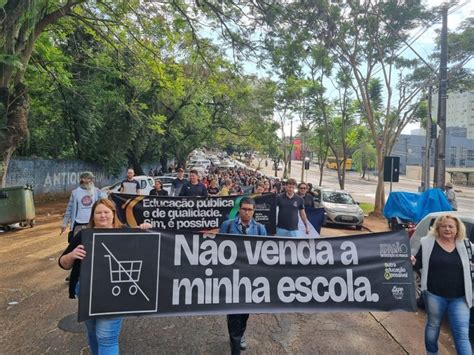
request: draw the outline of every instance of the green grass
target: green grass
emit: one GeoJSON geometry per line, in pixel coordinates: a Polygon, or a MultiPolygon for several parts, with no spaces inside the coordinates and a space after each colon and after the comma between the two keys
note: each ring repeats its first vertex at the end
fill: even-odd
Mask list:
{"type": "Polygon", "coordinates": [[[367,215],[374,210],[374,204],[365,202],[360,202],[359,206],[361,207],[364,212],[364,215],[367,215]]]}

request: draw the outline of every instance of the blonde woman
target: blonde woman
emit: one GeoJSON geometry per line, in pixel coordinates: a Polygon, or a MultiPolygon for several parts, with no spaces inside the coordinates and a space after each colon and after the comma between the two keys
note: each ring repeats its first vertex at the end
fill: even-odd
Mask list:
{"type": "Polygon", "coordinates": [[[438,354],[438,341],[441,324],[445,314],[447,314],[454,340],[457,354],[463,355],[472,354],[471,346],[469,340],[469,331],[470,307],[472,307],[472,282],[468,252],[464,242],[466,235],[465,226],[459,218],[450,214],[445,214],[438,217],[435,221],[432,229],[429,234],[421,239],[421,246],[414,258],[412,255],[412,262],[416,270],[421,270],[421,288],[425,303],[427,318],[425,329],[425,347],[427,354],[438,354]]]}

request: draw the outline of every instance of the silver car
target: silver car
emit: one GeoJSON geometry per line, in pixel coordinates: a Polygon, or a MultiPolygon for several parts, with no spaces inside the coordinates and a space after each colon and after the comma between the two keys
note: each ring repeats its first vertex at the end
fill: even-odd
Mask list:
{"type": "Polygon", "coordinates": [[[335,190],[319,188],[314,189],[315,195],[315,207],[323,207],[325,210],[325,217],[324,224],[329,223],[354,226],[359,230],[362,228],[364,217],[363,211],[358,204],[349,193],[341,190],[335,190]]]}

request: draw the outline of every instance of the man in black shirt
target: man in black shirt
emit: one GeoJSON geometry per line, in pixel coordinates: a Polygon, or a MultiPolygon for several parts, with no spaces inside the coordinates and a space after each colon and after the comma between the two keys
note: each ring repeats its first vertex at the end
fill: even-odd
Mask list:
{"type": "Polygon", "coordinates": [[[173,180],[171,188],[171,195],[174,196],[179,196],[180,191],[183,184],[187,182],[187,181],[184,177],[184,171],[182,168],[178,168],[177,172],[178,174],[177,178],[173,180]]]}
{"type": "Polygon", "coordinates": [[[183,184],[180,191],[179,196],[199,196],[208,197],[208,193],[207,189],[204,184],[202,184],[199,180],[199,176],[197,170],[192,169],[189,176],[190,181],[183,184]]]}
{"type": "Polygon", "coordinates": [[[305,226],[305,230],[306,234],[309,234],[308,221],[304,209],[304,204],[303,199],[294,193],[294,189],[296,185],[296,180],[291,178],[287,180],[285,192],[277,196],[278,217],[277,230],[277,235],[280,236],[298,237],[298,213],[301,218],[305,226]]]}

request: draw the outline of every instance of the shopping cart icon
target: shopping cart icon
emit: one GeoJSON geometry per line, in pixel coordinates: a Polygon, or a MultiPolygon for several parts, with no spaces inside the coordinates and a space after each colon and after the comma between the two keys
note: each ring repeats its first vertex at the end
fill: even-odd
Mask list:
{"type": "MultiPolygon", "coordinates": [[[[103,256],[109,260],[110,282],[113,284],[123,284],[121,283],[131,284],[128,290],[130,295],[135,296],[139,290],[147,301],[151,301],[139,286],[138,283],[140,279],[142,264],[142,260],[125,260],[119,261],[107,247],[104,243],[101,243],[108,253],[108,254],[103,256]]],[[[115,296],[120,295],[121,291],[120,285],[114,285],[111,292],[115,296]]]]}

